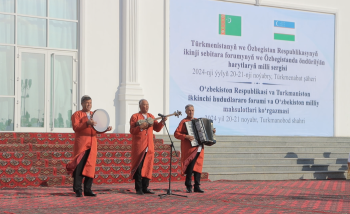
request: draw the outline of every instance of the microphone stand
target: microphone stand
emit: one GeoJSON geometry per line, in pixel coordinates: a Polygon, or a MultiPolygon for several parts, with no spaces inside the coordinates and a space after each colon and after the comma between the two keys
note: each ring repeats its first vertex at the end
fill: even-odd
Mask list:
{"type": "MultiPolygon", "coordinates": [[[[171,138],[165,122],[164,121],[164,125],[166,129],[171,143],[170,158],[170,164],[169,181],[169,189],[168,189],[166,194],[159,194],[160,198],[161,199],[169,195],[171,195],[183,197],[188,197],[188,196],[177,194],[172,193],[171,188],[171,178],[172,174],[171,176],[172,164],[172,154],[174,148],[174,150],[177,158],[178,156],[175,149],[174,144],[171,138]]],[[[164,119],[164,116],[162,116],[162,119],[164,119]]]]}

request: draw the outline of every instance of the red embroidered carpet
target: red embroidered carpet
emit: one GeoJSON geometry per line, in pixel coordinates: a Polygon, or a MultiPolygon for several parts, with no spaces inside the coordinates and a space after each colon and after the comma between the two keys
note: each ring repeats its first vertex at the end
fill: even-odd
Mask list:
{"type": "MultiPolygon", "coordinates": [[[[73,154],[74,134],[66,133],[0,133],[0,189],[6,187],[50,186],[72,185],[72,178],[66,174],[65,166],[70,160],[73,154]]],[[[132,181],[129,177],[130,173],[131,159],[131,134],[103,134],[98,136],[98,150],[96,167],[95,184],[103,184],[128,183],[132,181]]],[[[170,146],[155,138],[155,154],[153,176],[152,182],[163,182],[168,180],[169,176],[170,146]]],[[[177,158],[174,151],[172,159],[172,180],[177,181],[185,179],[181,174],[180,156],[177,158]]],[[[208,173],[202,173],[202,180],[208,180],[208,173]]]]}
{"type": "MultiPolygon", "coordinates": [[[[134,185],[130,183],[101,185],[93,185],[93,191],[99,195],[95,198],[91,197],[76,198],[70,187],[39,187],[17,188],[7,188],[0,190],[0,213],[109,213],[245,213],[350,213],[350,189],[349,182],[342,180],[295,180],[291,181],[226,181],[202,182],[201,188],[205,190],[204,194],[197,193],[185,194],[184,182],[172,182],[172,189],[174,193],[188,195],[188,198],[171,196],[161,199],[156,195],[135,195],[134,185]]],[[[149,185],[157,194],[164,193],[168,186],[167,182],[154,182],[149,185]]]]}

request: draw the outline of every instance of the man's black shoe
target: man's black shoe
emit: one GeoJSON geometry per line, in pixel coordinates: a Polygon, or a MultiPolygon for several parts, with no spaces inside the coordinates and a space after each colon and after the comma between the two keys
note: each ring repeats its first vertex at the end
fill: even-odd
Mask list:
{"type": "Polygon", "coordinates": [[[90,196],[95,197],[98,195],[96,194],[91,191],[89,192],[84,192],[84,196],[90,196]]]}
{"type": "Polygon", "coordinates": [[[140,195],[144,195],[144,192],[141,190],[136,190],[136,194],[140,195]]]}
{"type": "Polygon", "coordinates": [[[77,191],[76,193],[76,197],[83,197],[82,192],[83,191],[77,191]]]}
{"type": "Polygon", "coordinates": [[[186,186],[186,193],[192,193],[192,187],[188,186],[187,188],[186,186]]]}
{"type": "Polygon", "coordinates": [[[155,192],[150,190],[151,189],[145,189],[147,190],[143,190],[141,191],[145,194],[155,194],[155,192]]]}
{"type": "Polygon", "coordinates": [[[198,187],[196,188],[195,186],[194,191],[194,192],[203,193],[205,192],[198,187]]]}

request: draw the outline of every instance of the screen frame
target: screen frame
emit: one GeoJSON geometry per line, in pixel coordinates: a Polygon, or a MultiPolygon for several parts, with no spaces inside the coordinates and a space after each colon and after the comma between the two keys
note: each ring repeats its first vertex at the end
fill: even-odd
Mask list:
{"type": "MultiPolygon", "coordinates": [[[[337,136],[336,111],[336,84],[336,73],[338,73],[338,65],[339,61],[337,56],[339,48],[338,40],[339,32],[338,34],[339,27],[339,23],[338,19],[339,15],[339,10],[335,8],[328,8],[316,6],[303,5],[299,4],[274,1],[270,1],[266,2],[262,0],[207,0],[210,1],[225,2],[229,3],[238,4],[244,4],[253,5],[259,7],[268,7],[291,10],[304,11],[302,12],[320,13],[334,15],[334,56],[333,79],[333,137],[337,136]]],[[[166,112],[170,112],[170,60],[170,2],[175,0],[164,0],[164,21],[165,19],[164,28],[165,29],[164,36],[164,76],[164,109],[166,112]]],[[[312,136],[315,137],[323,137],[321,136],[312,136]]]]}
{"type": "MultiPolygon", "coordinates": [[[[339,23],[338,19],[339,15],[339,10],[335,8],[328,8],[316,6],[311,6],[292,3],[288,3],[275,1],[271,1],[267,2],[260,0],[220,0],[202,0],[205,1],[211,1],[224,2],[236,4],[244,4],[256,6],[260,7],[267,7],[291,10],[304,11],[302,12],[320,13],[334,15],[334,56],[333,79],[333,133],[333,137],[337,136],[336,127],[337,129],[336,118],[336,77],[335,75],[338,71],[337,67],[339,62],[337,57],[339,48],[338,44],[339,30],[339,23]]],[[[165,19],[164,28],[165,29],[164,36],[165,36],[164,43],[164,100],[164,108],[165,112],[170,112],[170,60],[170,2],[175,0],[164,0],[164,21],[165,19]]],[[[312,137],[326,137],[324,136],[309,136],[312,137]]],[[[279,138],[279,135],[274,136],[279,138]]],[[[167,122],[169,126],[169,121],[167,121],[167,122]]]]}

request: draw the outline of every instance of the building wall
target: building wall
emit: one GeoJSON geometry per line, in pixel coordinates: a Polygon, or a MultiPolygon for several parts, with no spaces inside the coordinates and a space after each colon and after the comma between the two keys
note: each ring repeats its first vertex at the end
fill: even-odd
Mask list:
{"type": "Polygon", "coordinates": [[[80,92],[91,96],[93,101],[93,109],[103,108],[109,113],[111,120],[111,124],[115,130],[117,119],[117,111],[118,107],[116,94],[119,86],[120,64],[119,55],[120,49],[120,34],[119,24],[120,18],[119,5],[119,1],[113,0],[88,0],[84,2],[85,15],[85,19],[83,24],[85,28],[84,32],[80,33],[84,34],[84,42],[85,46],[83,47],[84,55],[83,61],[84,65],[82,71],[85,77],[84,86],[85,90],[80,92]]]}
{"type": "Polygon", "coordinates": [[[139,80],[144,92],[144,97],[149,101],[150,107],[149,112],[155,116],[159,113],[165,113],[164,105],[165,87],[164,83],[165,67],[165,51],[164,47],[165,31],[165,24],[164,19],[165,15],[164,6],[164,0],[153,0],[151,1],[139,1],[139,40],[139,69],[138,67],[139,75],[139,80]]]}
{"type": "MultiPolygon", "coordinates": [[[[121,18],[123,13],[128,13],[122,5],[125,0],[85,0],[86,19],[85,23],[85,40],[83,64],[85,76],[84,86],[86,93],[93,97],[94,108],[105,108],[109,113],[114,127],[128,122],[121,120],[119,109],[118,90],[123,73],[129,71],[121,66],[127,56],[122,55],[121,46],[125,41],[125,37],[121,37],[121,25],[127,24],[125,18],[121,18]]],[[[138,82],[142,90],[141,96],[149,100],[151,113],[155,115],[159,113],[168,113],[175,110],[168,106],[168,88],[167,79],[169,70],[167,57],[168,29],[168,0],[127,0],[132,1],[137,5],[137,29],[136,33],[137,43],[136,49],[137,57],[133,63],[137,65],[138,82]]],[[[334,107],[335,137],[350,137],[350,112],[350,101],[347,94],[350,89],[348,82],[350,75],[346,60],[350,58],[350,41],[350,27],[349,23],[350,17],[350,0],[338,0],[334,1],[326,0],[260,0],[260,5],[322,12],[336,13],[336,36],[335,79],[335,100],[334,107]]],[[[255,0],[229,0],[233,2],[255,4],[255,0]]],[[[134,106],[124,112],[137,112],[138,108],[134,106]]],[[[119,132],[115,128],[113,132],[119,132]]],[[[130,118],[131,114],[125,117],[130,118]]]]}

